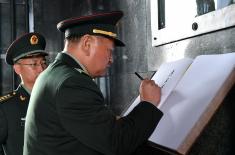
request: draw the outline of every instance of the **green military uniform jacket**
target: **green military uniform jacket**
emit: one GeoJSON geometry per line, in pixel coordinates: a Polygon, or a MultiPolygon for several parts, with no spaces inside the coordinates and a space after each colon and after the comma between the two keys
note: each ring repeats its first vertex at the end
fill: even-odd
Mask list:
{"type": "MultiPolygon", "coordinates": [[[[19,87],[14,91],[0,98],[0,147],[5,151],[6,155],[22,155],[23,153],[24,130],[25,118],[28,106],[30,96],[26,90],[21,86],[23,85],[19,85],[19,87]]],[[[0,151],[0,155],[2,155],[4,151],[0,151]]]]}
{"type": "Polygon", "coordinates": [[[91,77],[84,73],[78,63],[68,55],[64,53],[59,53],[54,61],[37,79],[32,92],[28,112],[26,118],[25,132],[24,155],[97,155],[101,154],[110,155],[122,155],[129,154],[135,150],[138,146],[147,140],[155,128],[162,116],[162,112],[148,102],[142,102],[127,116],[117,120],[114,114],[104,103],[104,98],[100,90],[91,77]]]}

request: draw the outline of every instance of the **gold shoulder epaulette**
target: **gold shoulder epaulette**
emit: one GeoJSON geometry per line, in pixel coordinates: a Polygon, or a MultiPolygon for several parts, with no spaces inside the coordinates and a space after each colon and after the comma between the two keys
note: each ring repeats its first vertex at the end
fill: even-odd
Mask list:
{"type": "Polygon", "coordinates": [[[16,94],[13,90],[13,92],[9,93],[6,95],[0,97],[0,102],[4,101],[14,96],[16,94]]]}

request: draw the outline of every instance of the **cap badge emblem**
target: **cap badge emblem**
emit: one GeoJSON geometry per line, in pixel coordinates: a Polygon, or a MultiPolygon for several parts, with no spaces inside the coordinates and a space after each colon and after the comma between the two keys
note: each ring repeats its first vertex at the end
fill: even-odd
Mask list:
{"type": "Polygon", "coordinates": [[[30,43],[33,45],[38,44],[38,37],[36,35],[32,35],[30,39],[30,43]]]}

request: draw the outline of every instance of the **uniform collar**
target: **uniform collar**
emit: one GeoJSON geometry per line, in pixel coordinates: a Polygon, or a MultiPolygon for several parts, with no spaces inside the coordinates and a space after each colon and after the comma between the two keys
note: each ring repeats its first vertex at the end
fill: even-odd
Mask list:
{"type": "Polygon", "coordinates": [[[20,86],[30,95],[31,95],[31,91],[22,84],[20,86]]]}
{"type": "Polygon", "coordinates": [[[73,61],[76,61],[82,69],[87,75],[89,75],[88,71],[86,69],[79,61],[79,60],[76,59],[76,58],[66,51],[62,51],[62,53],[64,53],[68,55],[72,58],[75,60],[73,61]]]}
{"type": "Polygon", "coordinates": [[[55,59],[58,60],[59,60],[65,63],[71,67],[75,69],[81,73],[83,73],[88,76],[90,77],[88,73],[85,71],[84,70],[76,60],[70,55],[66,53],[62,52],[60,53],[58,53],[55,59]]]}
{"type": "Polygon", "coordinates": [[[20,100],[23,101],[28,101],[30,97],[30,95],[22,84],[21,83],[15,91],[15,93],[19,94],[20,96],[20,100]]]}

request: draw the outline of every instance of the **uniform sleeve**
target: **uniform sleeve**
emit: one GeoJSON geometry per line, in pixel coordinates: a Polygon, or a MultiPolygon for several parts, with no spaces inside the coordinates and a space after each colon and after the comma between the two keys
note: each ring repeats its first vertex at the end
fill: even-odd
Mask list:
{"type": "Polygon", "coordinates": [[[4,113],[0,104],[0,155],[4,155],[4,154],[3,150],[2,145],[5,141],[7,134],[7,130],[6,126],[7,128],[6,119],[4,113]]]}
{"type": "Polygon", "coordinates": [[[147,140],[151,135],[163,115],[163,113],[153,105],[151,103],[145,102],[141,102],[125,117],[123,117],[115,122],[114,127],[112,130],[113,134],[112,135],[112,148],[115,152],[115,153],[120,155],[123,154],[129,154],[133,152],[139,146],[146,142],[147,140]]]}
{"type": "Polygon", "coordinates": [[[81,142],[97,151],[107,155],[128,154],[134,151],[136,147],[140,145],[147,140],[155,128],[159,121],[162,116],[162,112],[155,107],[151,104],[147,102],[143,102],[138,105],[130,114],[123,118],[116,120],[116,116],[104,105],[104,100],[102,95],[98,88],[92,83],[83,83],[82,85],[78,84],[77,80],[73,79],[70,79],[62,85],[58,90],[57,98],[56,102],[59,116],[63,126],[69,133],[75,137],[81,142]]]}

